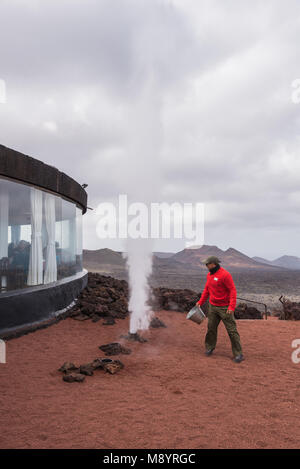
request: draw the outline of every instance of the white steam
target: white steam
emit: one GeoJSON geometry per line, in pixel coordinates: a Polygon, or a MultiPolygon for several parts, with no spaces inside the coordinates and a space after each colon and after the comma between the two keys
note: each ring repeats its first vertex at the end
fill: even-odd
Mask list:
{"type": "Polygon", "coordinates": [[[150,239],[129,239],[127,245],[128,250],[127,257],[129,276],[129,283],[130,291],[129,304],[128,308],[131,313],[130,320],[130,333],[134,333],[140,330],[148,329],[152,315],[152,311],[150,307],[147,303],[150,293],[150,288],[148,283],[148,279],[152,271],[152,244],[150,239]]]}
{"type": "MultiPolygon", "coordinates": [[[[148,50],[148,54],[141,55],[140,66],[133,81],[134,98],[128,118],[127,147],[128,157],[126,174],[128,199],[129,203],[145,203],[150,213],[150,202],[159,201],[161,184],[160,169],[160,155],[162,144],[161,99],[153,58],[148,50]]],[[[149,237],[128,238],[126,247],[129,284],[130,332],[134,333],[140,330],[148,329],[152,314],[151,309],[147,303],[150,295],[149,278],[152,271],[152,262],[153,240],[149,237]]],[[[147,219],[148,224],[148,235],[151,231],[151,220],[147,219]]],[[[140,46],[151,39],[151,35],[145,41],[141,41],[140,46]]]]}

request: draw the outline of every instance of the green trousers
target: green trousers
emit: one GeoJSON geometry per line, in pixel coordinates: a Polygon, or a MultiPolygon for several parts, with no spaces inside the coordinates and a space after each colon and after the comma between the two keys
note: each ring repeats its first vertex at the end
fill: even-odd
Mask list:
{"type": "Polygon", "coordinates": [[[228,306],[216,306],[209,304],[208,320],[208,324],[207,333],[205,339],[205,344],[207,351],[216,348],[217,338],[217,333],[218,325],[222,319],[230,339],[231,343],[232,350],[234,357],[242,353],[242,349],[239,334],[237,330],[236,323],[233,313],[227,313],[228,306]]]}

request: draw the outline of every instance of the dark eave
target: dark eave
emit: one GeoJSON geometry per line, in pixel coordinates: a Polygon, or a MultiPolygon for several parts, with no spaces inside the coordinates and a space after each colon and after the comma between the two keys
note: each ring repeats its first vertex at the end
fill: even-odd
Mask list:
{"type": "Polygon", "coordinates": [[[70,199],[82,207],[84,214],[87,209],[87,194],[80,184],[70,177],[56,168],[46,164],[41,161],[1,145],[0,146],[0,175],[26,183],[34,185],[53,192],[70,199]]]}

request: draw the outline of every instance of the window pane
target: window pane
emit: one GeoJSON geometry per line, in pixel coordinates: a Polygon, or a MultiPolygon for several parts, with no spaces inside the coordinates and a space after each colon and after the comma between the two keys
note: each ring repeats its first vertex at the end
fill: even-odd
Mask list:
{"type": "Polygon", "coordinates": [[[73,275],[77,272],[82,270],[82,210],[73,203],[65,200],[58,196],[36,188],[0,177],[0,292],[48,283],[73,275]]]}
{"type": "Polygon", "coordinates": [[[82,211],[83,210],[78,207],[76,207],[76,236],[77,240],[76,245],[76,263],[77,271],[82,271],[82,215],[82,211]]]}
{"type": "Polygon", "coordinates": [[[29,267],[29,262],[31,242],[31,214],[30,187],[28,186],[0,178],[0,267],[1,289],[2,292],[26,287],[29,267]]]}
{"type": "Polygon", "coordinates": [[[61,231],[62,235],[61,238],[61,262],[59,272],[61,278],[67,277],[76,273],[76,205],[63,199],[62,200],[62,208],[61,231]]]}

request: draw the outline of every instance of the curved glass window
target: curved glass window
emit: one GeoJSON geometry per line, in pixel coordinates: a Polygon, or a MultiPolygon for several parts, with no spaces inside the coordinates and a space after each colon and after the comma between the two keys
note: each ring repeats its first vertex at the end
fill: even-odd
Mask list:
{"type": "Polygon", "coordinates": [[[0,177],[0,292],[4,292],[36,285],[48,284],[82,271],[82,209],[75,204],[49,192],[44,191],[32,186],[19,183],[0,177]]]}

